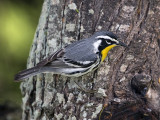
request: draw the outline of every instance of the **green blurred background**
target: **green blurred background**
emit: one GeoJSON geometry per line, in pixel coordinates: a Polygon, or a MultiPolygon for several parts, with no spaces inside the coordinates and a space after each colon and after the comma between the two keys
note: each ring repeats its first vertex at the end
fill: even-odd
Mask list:
{"type": "MultiPolygon", "coordinates": [[[[17,72],[26,68],[26,64],[32,42],[34,35],[38,22],[39,17],[40,15],[43,2],[43,0],[0,0],[0,119],[7,119],[3,116],[2,111],[6,114],[10,113],[10,112],[6,110],[16,109],[20,109],[21,107],[21,97],[20,88],[19,90],[20,83],[14,82],[14,76],[17,72]]],[[[9,120],[15,119],[17,118],[12,118],[9,120]]]]}

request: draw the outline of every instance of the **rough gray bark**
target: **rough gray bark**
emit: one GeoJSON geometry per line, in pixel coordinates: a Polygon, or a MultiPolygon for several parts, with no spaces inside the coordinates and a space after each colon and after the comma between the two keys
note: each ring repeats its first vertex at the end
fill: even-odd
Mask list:
{"type": "Polygon", "coordinates": [[[44,0],[42,11],[36,32],[28,61],[27,67],[30,68],[49,55],[65,45],[77,40],[88,37],[96,31],[103,30],[107,30],[116,33],[123,42],[128,44],[130,49],[125,49],[121,47],[114,48],[114,50],[111,50],[106,60],[97,71],[91,73],[79,78],[72,78],[50,74],[41,74],[30,78],[21,84],[21,89],[23,97],[23,112],[22,119],[27,120],[37,120],[41,119],[46,120],[50,119],[59,120],[63,119],[66,120],[89,120],[96,119],[104,105],[115,99],[120,102],[129,100],[126,95],[130,89],[128,84],[134,76],[142,73],[148,75],[157,85],[160,75],[160,35],[159,30],[160,22],[160,2],[157,0],[127,0],[129,1],[121,0],[44,0]],[[97,90],[93,93],[88,93],[79,88],[75,81],[83,88],[89,90],[97,90]]]}

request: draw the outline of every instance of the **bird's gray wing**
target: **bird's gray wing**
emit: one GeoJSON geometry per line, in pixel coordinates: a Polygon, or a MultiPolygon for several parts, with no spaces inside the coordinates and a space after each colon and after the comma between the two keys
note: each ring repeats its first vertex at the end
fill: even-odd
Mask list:
{"type": "Polygon", "coordinates": [[[80,62],[78,63],[83,63],[87,65],[87,63],[94,63],[98,58],[98,53],[97,55],[94,51],[93,40],[87,39],[88,40],[83,40],[77,41],[80,43],[76,44],[72,44],[68,46],[65,48],[65,52],[64,57],[65,57],[73,61],[80,62]]]}
{"type": "MultiPolygon", "coordinates": [[[[94,62],[96,62],[97,59],[96,58],[94,59],[84,60],[86,61],[81,60],[77,61],[74,60],[68,56],[67,56],[64,54],[63,56],[55,59],[47,63],[45,66],[50,66],[56,68],[78,68],[87,67],[91,66],[94,62]]],[[[91,58],[92,57],[93,59],[93,56],[91,56],[93,55],[87,56],[91,58]]]]}
{"type": "Polygon", "coordinates": [[[36,65],[40,67],[45,66],[49,66],[57,68],[75,68],[84,67],[88,67],[94,63],[95,62],[97,62],[97,57],[98,55],[94,53],[92,48],[90,44],[89,47],[86,43],[86,40],[82,40],[75,42],[62,49],[59,50],[45,59],[41,61],[41,62],[36,65]]]}

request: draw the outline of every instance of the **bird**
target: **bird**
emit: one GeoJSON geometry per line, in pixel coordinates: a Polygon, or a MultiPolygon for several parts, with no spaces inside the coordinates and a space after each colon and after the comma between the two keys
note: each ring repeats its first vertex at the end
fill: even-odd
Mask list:
{"type": "Polygon", "coordinates": [[[57,51],[41,61],[35,66],[31,68],[22,71],[15,75],[15,81],[22,81],[27,78],[34,76],[40,73],[48,73],[59,74],[64,76],[73,77],[79,77],[88,73],[94,70],[96,70],[105,59],[110,49],[111,49],[116,46],[119,46],[128,47],[125,43],[121,42],[115,34],[111,32],[107,31],[98,31],[100,32],[95,32],[93,35],[88,38],[85,38],[78,41],[72,43],[57,51]]]}

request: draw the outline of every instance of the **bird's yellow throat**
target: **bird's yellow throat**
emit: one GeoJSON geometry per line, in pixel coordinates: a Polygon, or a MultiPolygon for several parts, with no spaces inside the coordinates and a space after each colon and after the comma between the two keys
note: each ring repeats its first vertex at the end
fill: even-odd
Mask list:
{"type": "Polygon", "coordinates": [[[111,49],[117,45],[111,45],[107,47],[101,51],[102,56],[102,60],[103,62],[106,57],[110,49],[111,49]]]}

